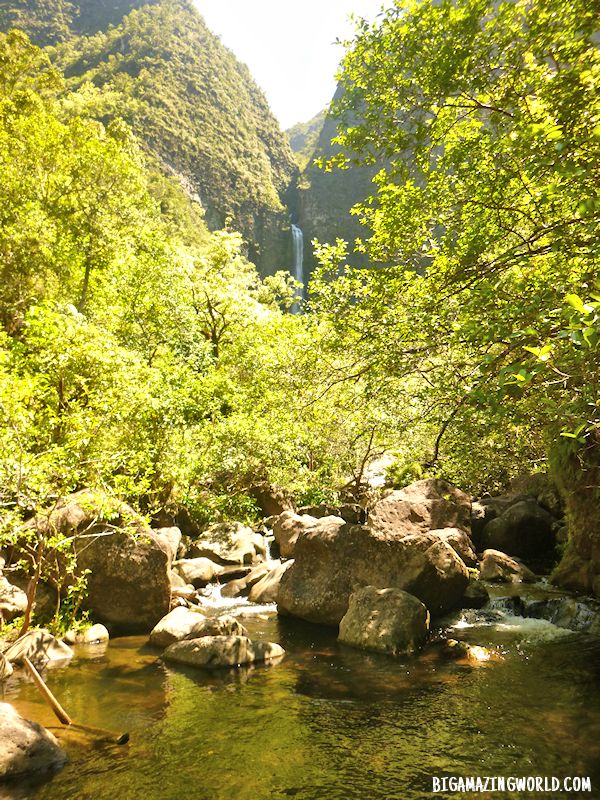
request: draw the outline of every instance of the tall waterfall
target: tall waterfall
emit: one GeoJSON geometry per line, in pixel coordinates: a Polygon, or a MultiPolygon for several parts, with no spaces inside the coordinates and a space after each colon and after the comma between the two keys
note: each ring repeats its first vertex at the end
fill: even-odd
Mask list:
{"type": "Polygon", "coordinates": [[[304,285],[304,274],[303,257],[304,253],[303,236],[302,230],[297,225],[291,224],[293,248],[293,262],[294,276],[297,281],[303,285],[304,285]]]}

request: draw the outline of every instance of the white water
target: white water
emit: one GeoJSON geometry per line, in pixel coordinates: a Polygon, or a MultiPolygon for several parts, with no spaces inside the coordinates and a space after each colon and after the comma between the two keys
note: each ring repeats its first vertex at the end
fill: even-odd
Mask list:
{"type": "Polygon", "coordinates": [[[293,254],[293,267],[295,279],[304,286],[304,271],[303,258],[304,254],[303,233],[301,229],[292,223],[291,228],[292,232],[293,254]]]}
{"type": "Polygon", "coordinates": [[[270,604],[258,605],[250,602],[247,597],[237,597],[233,598],[223,597],[221,593],[223,586],[217,583],[207,585],[204,589],[199,591],[198,603],[203,608],[226,611],[231,614],[242,616],[251,616],[265,614],[273,614],[276,610],[276,604],[270,604]]]}

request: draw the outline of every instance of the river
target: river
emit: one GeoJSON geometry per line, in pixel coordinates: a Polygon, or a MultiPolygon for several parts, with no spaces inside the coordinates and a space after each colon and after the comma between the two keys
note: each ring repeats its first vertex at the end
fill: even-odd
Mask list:
{"type": "MultiPolygon", "coordinates": [[[[461,612],[448,621],[451,635],[491,649],[494,658],[475,666],[446,660],[433,648],[414,658],[395,658],[359,652],[337,644],[335,631],[276,616],[270,608],[243,620],[253,637],[282,643],[288,654],[278,665],[209,673],[164,665],[142,637],[116,639],[99,649],[79,648],[72,664],[46,671],[47,682],[75,720],[90,726],[131,733],[130,744],[121,747],[91,738],[62,735],[71,762],[49,782],[39,786],[18,784],[0,789],[1,800],[66,800],[265,800],[269,798],[304,800],[416,800],[430,797],[435,776],[590,776],[594,792],[559,796],[600,798],[600,639],[570,632],[543,621],[513,616],[497,600],[492,610],[461,612]]],[[[49,712],[41,703],[32,685],[23,678],[12,680],[5,689],[4,700],[14,703],[22,714],[56,729],[49,712]]],[[[499,792],[476,795],[495,799],[520,795],[499,792]]]]}

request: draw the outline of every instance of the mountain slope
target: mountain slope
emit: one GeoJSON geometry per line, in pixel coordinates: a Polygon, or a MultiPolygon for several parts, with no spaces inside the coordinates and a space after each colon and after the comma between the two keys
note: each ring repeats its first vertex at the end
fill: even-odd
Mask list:
{"type": "Polygon", "coordinates": [[[134,0],[108,2],[45,0],[41,2],[0,2],[0,24],[22,26],[39,44],[56,44],[51,56],[67,74],[71,88],[76,89],[89,82],[111,100],[99,105],[94,113],[105,121],[116,115],[124,117],[151,153],[169,171],[176,174],[203,203],[209,228],[216,229],[229,223],[242,232],[247,243],[249,256],[265,274],[290,264],[290,239],[288,215],[284,202],[297,170],[288,144],[277,123],[261,90],[256,86],[247,68],[210,32],[189,0],[168,0],[143,4],[134,0]]]}

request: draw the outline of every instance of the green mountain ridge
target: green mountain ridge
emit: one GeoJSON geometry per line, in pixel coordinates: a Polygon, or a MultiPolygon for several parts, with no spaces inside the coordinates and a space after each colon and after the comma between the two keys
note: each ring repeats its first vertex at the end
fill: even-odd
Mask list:
{"type": "Polygon", "coordinates": [[[87,84],[102,90],[102,98],[92,97],[89,113],[106,123],[116,117],[124,118],[165,172],[175,173],[191,193],[197,195],[205,210],[207,224],[212,230],[229,225],[243,234],[249,257],[264,275],[291,265],[289,215],[285,205],[298,172],[291,151],[262,91],[256,85],[249,72],[207,27],[189,0],[105,2],[50,0],[35,2],[0,2],[0,29],[23,28],[36,43],[48,48],[52,59],[67,75],[70,89],[80,89],[87,84]]]}

